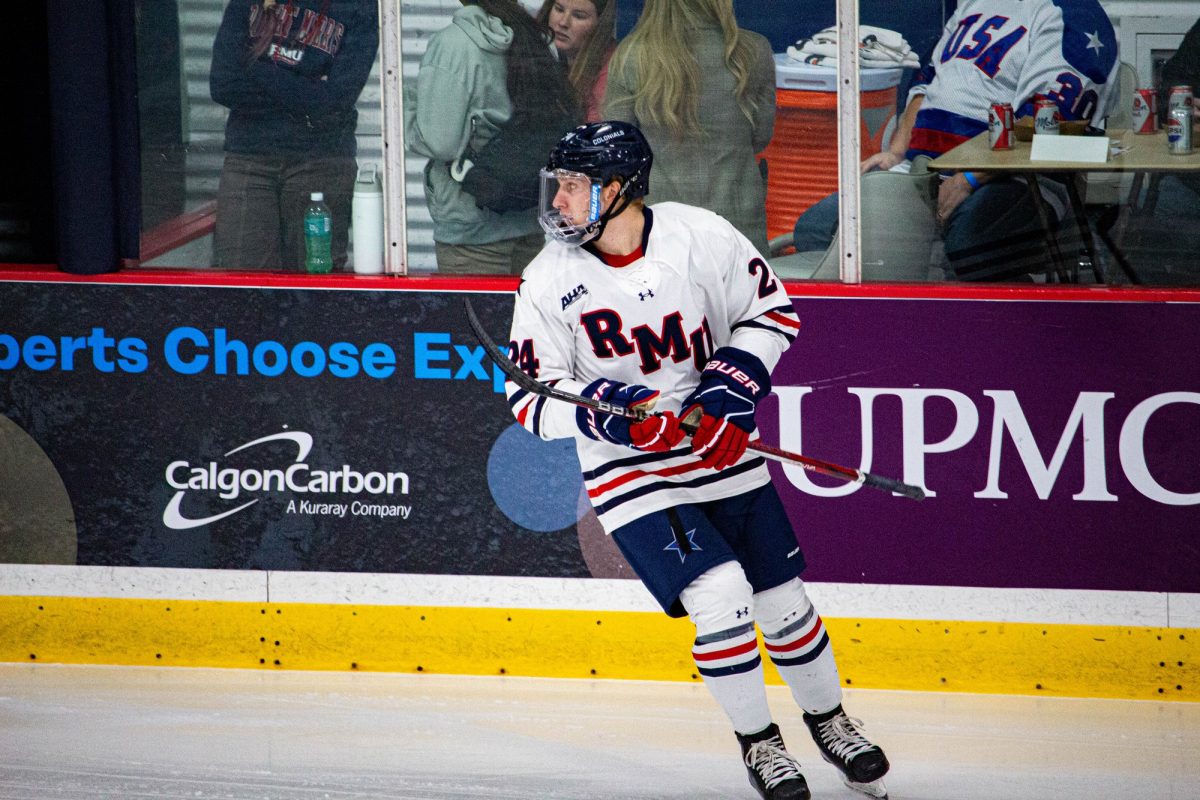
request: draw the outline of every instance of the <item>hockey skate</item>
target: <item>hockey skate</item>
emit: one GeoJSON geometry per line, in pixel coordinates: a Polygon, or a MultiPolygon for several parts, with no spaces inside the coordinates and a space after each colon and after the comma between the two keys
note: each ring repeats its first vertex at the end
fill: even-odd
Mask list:
{"type": "Polygon", "coordinates": [[[748,735],[737,734],[743,757],[751,783],[764,800],[808,800],[811,796],[805,779],[800,771],[800,765],[786,750],[777,725],[773,723],[760,733],[748,735]]]}
{"type": "Polygon", "coordinates": [[[889,770],[890,765],[882,750],[865,738],[859,730],[860,721],[847,716],[840,705],[831,711],[818,715],[804,714],[804,719],[825,760],[837,767],[842,774],[843,781],[848,787],[874,798],[888,798],[882,778],[889,770]]]}

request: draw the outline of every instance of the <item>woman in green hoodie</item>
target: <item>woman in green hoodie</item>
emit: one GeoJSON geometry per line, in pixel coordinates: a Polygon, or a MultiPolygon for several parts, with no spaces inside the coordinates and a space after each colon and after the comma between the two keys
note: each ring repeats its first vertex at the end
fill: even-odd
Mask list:
{"type": "Polygon", "coordinates": [[[463,7],[454,13],[451,24],[431,37],[414,88],[405,93],[405,139],[408,152],[430,159],[425,169],[425,194],[433,223],[438,268],[440,272],[519,274],[544,243],[536,217],[536,208],[499,212],[481,206],[462,187],[464,153],[479,151],[517,111],[536,118],[560,119],[565,109],[575,110],[576,101],[565,71],[552,52],[550,34],[514,0],[461,0],[463,7]]]}

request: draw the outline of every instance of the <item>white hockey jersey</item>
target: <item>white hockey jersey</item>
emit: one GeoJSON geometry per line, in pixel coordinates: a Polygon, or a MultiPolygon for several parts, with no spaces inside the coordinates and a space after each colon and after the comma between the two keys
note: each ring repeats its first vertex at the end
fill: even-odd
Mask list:
{"type": "MultiPolygon", "coordinates": [[[[799,322],[781,282],[749,241],[721,216],[699,208],[668,202],[647,209],[642,257],[624,267],[609,266],[587,250],[552,241],[525,270],[516,297],[509,353],[526,373],[575,395],[600,377],[660,390],[657,410],[677,411],[698,382],[701,369],[715,350],[728,344],[754,354],[771,371],[798,331],[799,322]]],[[[750,451],[737,463],[721,472],[700,467],[687,439],[671,452],[649,453],[586,437],[578,426],[576,406],[527,393],[508,381],[506,389],[513,414],[526,429],[546,440],[574,437],[588,495],[605,529],[609,532],[644,515],[676,504],[727,498],[768,482],[765,461],[750,451]]]]}
{"type": "Polygon", "coordinates": [[[908,99],[924,94],[906,156],[910,159],[923,154],[934,158],[987,129],[989,105],[998,101],[1012,104],[1017,118],[1032,115],[1034,96],[1040,93],[1056,101],[1065,120],[1101,120],[1109,114],[1117,95],[1118,44],[1110,20],[1097,0],[964,0],[949,20],[927,66],[923,69],[908,99]]]}

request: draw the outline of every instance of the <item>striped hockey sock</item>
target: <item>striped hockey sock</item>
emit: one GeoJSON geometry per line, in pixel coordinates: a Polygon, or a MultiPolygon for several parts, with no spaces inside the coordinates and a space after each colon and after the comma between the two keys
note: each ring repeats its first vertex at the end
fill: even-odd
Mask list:
{"type": "Polygon", "coordinates": [[[810,603],[807,610],[799,619],[777,632],[768,635],[764,630],[764,642],[769,655],[785,682],[789,687],[797,704],[808,713],[824,712],[840,703],[842,695],[836,662],[825,626],[810,603]]]}
{"type": "Polygon", "coordinates": [[[766,696],[762,665],[757,646],[756,628],[752,622],[741,626],[724,631],[698,636],[693,647],[693,658],[707,688],[729,717],[736,731],[743,734],[759,732],[772,722],[766,696]]]}

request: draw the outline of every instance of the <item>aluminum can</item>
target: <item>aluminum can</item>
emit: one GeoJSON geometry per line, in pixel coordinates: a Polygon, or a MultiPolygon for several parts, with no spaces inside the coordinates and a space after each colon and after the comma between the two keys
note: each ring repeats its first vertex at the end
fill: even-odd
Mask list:
{"type": "Polygon", "coordinates": [[[1004,150],[1013,149],[1013,137],[1014,111],[1012,105],[1008,103],[992,103],[989,109],[989,141],[992,150],[1004,150]]]}
{"type": "Polygon", "coordinates": [[[1132,127],[1135,134],[1154,134],[1158,129],[1157,100],[1157,93],[1152,89],[1137,89],[1133,96],[1132,127]]]}
{"type": "Polygon", "coordinates": [[[1169,112],[1179,107],[1188,107],[1194,110],[1194,97],[1192,87],[1187,85],[1176,85],[1171,87],[1168,97],[1167,107],[1169,112]]]}
{"type": "Polygon", "coordinates": [[[1175,86],[1171,86],[1171,93],[1166,98],[1166,112],[1173,112],[1177,108],[1186,108],[1191,113],[1194,119],[1195,113],[1195,102],[1192,92],[1192,86],[1181,85],[1175,86]]]}
{"type": "Polygon", "coordinates": [[[1168,153],[1175,155],[1186,155],[1193,153],[1193,136],[1192,125],[1193,111],[1191,107],[1181,106],[1169,111],[1167,119],[1167,131],[1168,153]]]}
{"type": "Polygon", "coordinates": [[[1036,101],[1034,123],[1034,133],[1044,135],[1058,135],[1060,131],[1060,125],[1061,115],[1056,103],[1048,98],[1041,98],[1036,101]]]}

